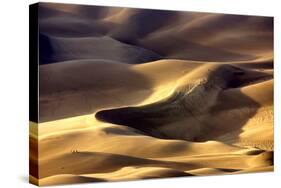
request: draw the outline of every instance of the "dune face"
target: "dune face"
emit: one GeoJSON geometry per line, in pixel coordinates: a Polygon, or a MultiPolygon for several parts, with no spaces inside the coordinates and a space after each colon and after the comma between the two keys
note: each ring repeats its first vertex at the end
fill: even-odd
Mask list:
{"type": "Polygon", "coordinates": [[[60,62],[69,60],[84,59],[104,59],[112,61],[121,62],[131,64],[137,64],[160,59],[161,56],[152,51],[148,50],[138,47],[122,43],[109,37],[104,36],[96,37],[79,37],[75,38],[73,37],[69,38],[59,37],[48,37],[42,34],[40,36],[40,48],[42,52],[40,56],[42,64],[46,64],[56,62],[60,62]],[[116,56],[108,57],[108,54],[116,54],[116,56]]]}
{"type": "MultiPolygon", "coordinates": [[[[180,79],[173,92],[170,96],[154,103],[142,106],[116,109],[100,111],[96,113],[96,118],[99,120],[116,124],[124,125],[136,128],[148,133],[150,135],[162,138],[179,139],[184,139],[190,141],[201,141],[205,140],[206,134],[210,132],[210,128],[217,126],[218,123],[213,124],[212,122],[208,123],[211,113],[213,117],[215,114],[213,109],[216,108],[220,111],[225,109],[217,108],[217,103],[218,95],[231,88],[241,86],[249,80],[255,81],[257,79],[270,78],[271,76],[262,72],[251,72],[228,65],[208,65],[210,64],[201,67],[180,79]]],[[[240,101],[242,98],[249,108],[258,109],[259,104],[254,101],[250,98],[240,95],[240,101]]],[[[250,119],[253,113],[249,113],[244,115],[243,119],[245,119],[242,123],[247,120],[250,119]]],[[[228,117],[223,120],[230,123],[236,120],[232,117],[228,117]]],[[[229,129],[224,128],[221,122],[221,130],[225,130],[222,134],[229,131],[229,129]]],[[[207,138],[210,139],[210,133],[207,138]]]]}
{"type": "Polygon", "coordinates": [[[30,123],[30,182],[40,185],[52,185],[74,183],[115,181],[171,177],[193,176],[273,171],[274,140],[273,131],[273,18],[267,17],[157,10],[44,3],[38,3],[39,43],[39,121],[30,123]]]}

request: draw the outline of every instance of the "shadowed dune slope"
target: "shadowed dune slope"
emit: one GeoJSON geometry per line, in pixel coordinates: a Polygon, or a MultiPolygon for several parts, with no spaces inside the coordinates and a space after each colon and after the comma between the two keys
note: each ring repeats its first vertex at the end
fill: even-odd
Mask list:
{"type": "Polygon", "coordinates": [[[273,88],[272,74],[266,70],[247,69],[233,64],[211,63],[175,60],[163,60],[140,65],[130,65],[109,62],[84,60],[46,65],[41,66],[42,76],[40,81],[45,87],[40,93],[40,99],[44,109],[40,112],[42,118],[50,118],[50,120],[40,123],[39,134],[40,178],[42,184],[63,183],[76,181],[83,182],[102,180],[109,181],[179,176],[215,174],[228,174],[247,171],[269,171],[273,163],[271,154],[267,154],[263,157],[255,158],[263,153],[267,153],[273,150],[272,102],[273,88]],[[54,117],[59,113],[70,114],[79,113],[86,108],[85,115],[58,120],[54,117]],[[105,153],[106,159],[116,163],[100,167],[99,164],[105,164],[104,157],[96,164],[98,155],[94,152],[105,153]],[[95,108],[90,109],[85,107],[91,103],[95,108]],[[230,166],[226,161],[231,161],[235,166],[230,166]],[[105,78],[109,72],[112,79],[105,78]],[[72,77],[78,71],[82,74],[72,77]],[[80,105],[72,108],[74,102],[80,105]],[[53,104],[46,108],[52,100],[53,104]],[[103,123],[97,120],[105,121],[110,123],[103,123]],[[54,74],[58,71],[64,74],[54,74]],[[50,113],[55,109],[57,113],[50,113]],[[100,90],[102,94],[96,95],[100,90]],[[172,161],[181,163],[169,163],[172,161]],[[77,166],[73,165],[76,160],[77,166]],[[70,176],[66,174],[77,174],[70,176]]]}
{"type": "Polygon", "coordinates": [[[180,11],[149,10],[114,7],[105,7],[44,3],[39,3],[39,38],[40,42],[39,91],[39,123],[30,122],[30,182],[41,185],[50,185],[70,183],[99,182],[171,177],[274,171],[273,94],[274,90],[273,30],[273,18],[267,17],[186,12],[180,11]]]}
{"type": "Polygon", "coordinates": [[[43,51],[40,55],[40,64],[46,64],[54,62],[58,62],[70,60],[83,59],[97,59],[108,60],[131,64],[137,64],[160,59],[161,56],[149,50],[144,49],[139,47],[125,44],[106,36],[98,37],[60,37],[48,37],[42,34],[40,36],[40,51],[43,51]],[[113,56],[109,56],[108,54],[114,54],[113,56]]]}
{"type": "MultiPolygon", "coordinates": [[[[268,89],[264,90],[265,84],[261,85],[261,93],[255,96],[258,100],[254,100],[245,94],[254,90],[258,90],[260,88],[254,84],[253,86],[248,86],[249,83],[255,82],[260,80],[273,78],[270,74],[245,70],[230,65],[212,64],[206,64],[188,74],[179,80],[171,94],[167,97],[154,103],[142,106],[121,108],[97,112],[96,117],[99,120],[117,124],[130,126],[141,130],[151,135],[162,138],[166,138],[185,139],[191,141],[195,140],[198,141],[213,139],[221,134],[229,133],[231,131],[237,131],[251,118],[262,105],[259,99],[265,99],[272,101],[273,90],[268,89]],[[228,92],[229,97],[234,98],[240,98],[233,105],[232,101],[220,103],[220,98],[224,92],[228,92]],[[233,115],[222,117],[218,115],[222,112],[225,113],[232,110],[233,115]],[[224,122],[229,122],[227,128],[224,124],[224,122]],[[242,112],[248,109],[248,112],[242,112]],[[243,116],[238,114],[243,113],[243,116]]],[[[269,87],[273,85],[268,83],[269,87]]]]}
{"type": "MultiPolygon", "coordinates": [[[[110,37],[122,43],[126,43],[139,48],[143,48],[159,55],[155,58],[153,55],[154,60],[161,58],[171,58],[191,60],[210,61],[232,61],[253,60],[268,55],[272,56],[273,46],[273,19],[269,17],[245,16],[239,15],[217,14],[187,12],[158,10],[105,7],[64,5],[58,6],[50,4],[42,3],[40,5],[41,14],[39,16],[39,31],[46,36],[51,44],[62,45],[68,41],[67,47],[75,49],[77,43],[70,42],[66,39],[52,41],[52,37],[56,37],[81,38],[80,46],[87,46],[91,45],[94,39],[86,41],[82,37],[101,37],[100,40],[104,40],[104,36],[110,37]]],[[[52,50],[55,55],[64,55],[60,49],[53,48],[42,50],[43,55],[45,51],[52,50]]],[[[127,63],[142,63],[146,61],[139,61],[124,62],[127,63]]],[[[76,54],[78,60],[81,55],[76,54]]],[[[97,58],[94,54],[90,57],[97,58]]],[[[51,60],[46,63],[56,62],[51,60]]],[[[84,53],[85,57],[90,55],[84,53]]],[[[143,54],[145,59],[147,54],[143,54]]],[[[118,54],[114,53],[113,57],[118,54]]]]}

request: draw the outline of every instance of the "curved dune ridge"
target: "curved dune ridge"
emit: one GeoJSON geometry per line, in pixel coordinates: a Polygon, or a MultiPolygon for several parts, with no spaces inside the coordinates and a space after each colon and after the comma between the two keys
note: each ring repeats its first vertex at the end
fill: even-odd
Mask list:
{"type": "Polygon", "coordinates": [[[50,185],[70,183],[98,182],[158,178],[273,171],[274,140],[273,135],[273,19],[268,17],[246,16],[153,10],[44,3],[40,3],[39,28],[40,34],[39,101],[39,124],[30,123],[30,182],[41,185],[50,185]]]}

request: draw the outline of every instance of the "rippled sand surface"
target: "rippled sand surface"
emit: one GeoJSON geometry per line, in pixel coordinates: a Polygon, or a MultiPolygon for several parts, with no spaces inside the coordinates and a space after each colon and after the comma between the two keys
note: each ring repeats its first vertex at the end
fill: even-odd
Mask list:
{"type": "Polygon", "coordinates": [[[39,3],[40,85],[40,123],[30,122],[30,140],[31,182],[41,185],[128,180],[155,178],[260,172],[273,170],[273,18],[266,17],[153,10],[39,3]]]}

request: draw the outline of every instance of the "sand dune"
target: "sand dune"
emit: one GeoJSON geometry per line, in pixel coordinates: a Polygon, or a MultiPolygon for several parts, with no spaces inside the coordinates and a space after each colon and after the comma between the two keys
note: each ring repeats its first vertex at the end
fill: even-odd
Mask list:
{"type": "MultiPolygon", "coordinates": [[[[227,90],[233,86],[236,87],[240,85],[247,84],[247,80],[253,80],[269,77],[271,76],[261,72],[244,71],[241,69],[226,65],[207,64],[198,68],[180,79],[173,92],[170,96],[154,103],[148,105],[101,111],[96,114],[97,119],[115,124],[127,125],[141,130],[148,133],[150,135],[163,138],[185,139],[190,141],[197,140],[195,141],[205,140],[204,138],[208,131],[208,139],[210,139],[210,129],[218,127],[227,132],[232,131],[228,129],[225,130],[224,126],[217,122],[222,120],[222,118],[214,119],[215,124],[207,123],[211,117],[221,112],[214,109],[222,109],[224,114],[228,110],[232,110],[234,109],[239,112],[239,108],[235,108],[232,104],[224,108],[216,106],[216,100],[220,98],[218,95],[223,93],[222,91],[227,90]]],[[[260,105],[245,97],[244,101],[240,93],[241,108],[246,105],[251,110],[257,109],[260,105]]],[[[234,118],[238,118],[233,116],[225,119],[224,117],[222,122],[235,122],[236,126],[239,125],[234,118]]],[[[252,115],[251,113],[245,114],[244,119],[249,119],[252,115]]],[[[272,95],[272,91],[268,91],[267,95],[272,95]]],[[[236,92],[233,98],[240,94],[236,92]]],[[[235,129],[234,125],[230,129],[235,129]]],[[[216,136],[220,132],[216,131],[216,136]]],[[[226,101],[223,105],[227,106],[226,101]]]]}
{"type": "Polygon", "coordinates": [[[197,13],[190,13],[156,10],[153,11],[149,10],[122,8],[109,8],[66,6],[55,6],[42,4],[43,13],[42,18],[40,21],[40,33],[52,36],[65,36],[70,37],[101,36],[105,35],[124,43],[126,43],[151,50],[162,57],[178,59],[209,61],[229,61],[254,60],[269,53],[272,57],[273,49],[273,19],[269,17],[255,17],[231,15],[219,14],[197,13]]]}
{"type": "MultiPolygon", "coordinates": [[[[93,179],[82,179],[86,182],[96,180],[95,178],[110,181],[151,177],[168,177],[172,174],[185,175],[224,174],[232,173],[262,166],[271,166],[270,154],[266,159],[261,158],[255,162],[255,157],[273,150],[272,103],[272,74],[259,70],[250,70],[227,64],[215,63],[190,62],[173,60],[163,60],[141,65],[130,65],[107,62],[94,62],[88,61],[78,61],[81,70],[77,70],[76,61],[41,66],[42,75],[41,80],[45,86],[41,93],[42,100],[48,98],[55,103],[58,95],[60,99],[59,109],[68,116],[82,111],[88,102],[81,103],[81,100],[90,101],[95,96],[93,91],[103,90],[104,94],[99,96],[99,100],[94,102],[103,106],[85,112],[87,115],[40,123],[39,136],[39,142],[40,166],[42,178],[46,184],[73,181],[77,180],[73,177],[64,179],[60,174],[89,174],[93,179]],[[108,165],[111,169],[116,165],[121,165],[104,173],[105,167],[95,165],[100,151],[117,163],[108,165]],[[102,84],[91,82],[80,82],[80,78],[65,79],[76,71],[83,72],[83,80],[97,80],[97,77],[104,80],[102,84]],[[122,171],[116,170],[128,166],[146,166],[144,172],[122,171]],[[141,79],[130,79],[126,77],[137,73],[150,80],[149,84],[141,79]],[[70,109],[71,104],[65,99],[76,97],[74,101],[81,105],[70,109]],[[114,82],[101,77],[109,71],[114,82]],[[123,89],[117,90],[114,94],[115,88],[122,88],[125,79],[126,87],[133,93],[123,89]],[[103,74],[86,74],[95,70],[102,70],[103,74]],[[108,119],[106,113],[116,113],[116,122],[113,116],[108,119]],[[52,74],[52,71],[61,70],[64,74],[52,74]],[[50,78],[45,80],[44,71],[48,71],[50,78]],[[191,168],[181,168],[189,164],[196,165],[191,168]],[[113,124],[98,122],[95,117],[102,120],[113,124]],[[181,162],[185,164],[165,163],[170,161],[181,162]],[[132,161],[132,164],[124,164],[120,161],[132,161]],[[161,73],[154,71],[157,67],[161,67],[161,73]],[[147,99],[141,99],[144,95],[147,90],[147,99]],[[235,166],[230,166],[226,161],[231,161],[235,166]],[[123,96],[127,96],[126,100],[118,100],[123,96]],[[74,167],[72,161],[77,161],[77,167],[74,167]],[[135,175],[130,176],[124,175],[130,172],[135,175]],[[147,175],[147,169],[149,173],[156,174],[153,176],[147,175]],[[61,83],[57,80],[70,80],[61,83]],[[74,91],[76,91],[74,96],[69,95],[74,91]],[[115,103],[115,109],[110,110],[115,103]],[[156,167],[161,169],[153,171],[156,167]],[[192,112],[185,109],[191,108],[192,112]],[[204,105],[204,108],[197,108],[204,105]],[[167,75],[163,75],[166,71],[167,75]]],[[[45,112],[51,114],[44,105],[45,112]]],[[[48,118],[56,118],[50,114],[48,118]]],[[[41,118],[46,117],[41,112],[41,118]]]]}
{"type": "Polygon", "coordinates": [[[84,38],[76,37],[48,37],[42,34],[40,36],[40,47],[42,51],[48,53],[41,53],[41,64],[45,64],[70,60],[93,59],[101,59],[110,61],[114,61],[131,64],[137,64],[160,59],[161,56],[152,51],[144,49],[139,47],[126,44],[120,42],[109,37],[104,36],[98,37],[82,37],[84,38]],[[115,56],[109,57],[108,54],[116,54],[115,56]]]}
{"type": "Polygon", "coordinates": [[[273,19],[268,17],[236,16],[232,15],[121,8],[95,7],[46,3],[41,3],[39,19],[40,44],[39,89],[39,123],[30,122],[30,182],[41,185],[50,185],[70,183],[97,182],[144,179],[153,178],[258,172],[273,171],[274,142],[273,133],[273,28],[273,19]]]}
{"type": "Polygon", "coordinates": [[[218,169],[216,174],[227,174],[236,172],[240,170],[268,166],[272,165],[272,154],[258,149],[236,147],[216,142],[209,141],[200,143],[175,140],[158,139],[148,136],[144,136],[140,133],[132,130],[115,125],[100,125],[87,129],[83,129],[43,136],[39,143],[41,147],[39,152],[41,156],[40,165],[40,180],[42,177],[42,186],[46,179],[57,182],[68,182],[68,176],[59,175],[62,178],[55,178],[57,174],[81,174],[73,179],[83,176],[95,178],[88,181],[96,181],[96,178],[109,181],[135,179],[157,177],[165,177],[199,175],[205,175],[195,171],[203,168],[218,169]],[[127,146],[121,148],[120,145],[127,146]],[[88,143],[94,142],[94,145],[88,143]],[[54,143],[57,147],[53,147],[54,143]],[[227,162],[231,161],[231,165],[227,162]]]}

